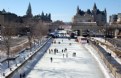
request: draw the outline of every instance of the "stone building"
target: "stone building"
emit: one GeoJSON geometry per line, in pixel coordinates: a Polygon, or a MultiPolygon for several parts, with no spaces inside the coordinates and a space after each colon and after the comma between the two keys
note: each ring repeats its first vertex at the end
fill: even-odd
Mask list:
{"type": "Polygon", "coordinates": [[[114,24],[117,23],[117,15],[115,14],[111,15],[109,18],[109,22],[110,24],[114,24]]]}
{"type": "Polygon", "coordinates": [[[76,30],[78,34],[77,33],[78,37],[80,35],[88,35],[89,34],[94,35],[98,34],[96,35],[100,35],[100,30],[104,29],[102,28],[106,26],[107,22],[107,13],[105,8],[104,11],[100,11],[97,7],[96,4],[94,4],[93,9],[93,10],[88,9],[87,11],[84,11],[79,8],[79,7],[78,5],[76,15],[74,15],[72,24],[72,28],[75,32],[76,30]]]}
{"type": "Polygon", "coordinates": [[[109,21],[110,25],[113,24],[121,24],[121,13],[117,13],[119,14],[114,14],[110,16],[109,21]]]}
{"type": "Polygon", "coordinates": [[[84,10],[79,9],[79,5],[77,8],[77,12],[75,16],[73,18],[73,23],[87,22],[97,22],[95,23],[99,26],[102,26],[106,24],[107,22],[107,15],[106,8],[104,11],[100,11],[97,7],[96,4],[94,4],[93,9],[93,10],[88,9],[87,11],[82,11],[84,10]]]}
{"type": "Polygon", "coordinates": [[[121,23],[121,13],[118,13],[118,16],[117,23],[121,23]]]}

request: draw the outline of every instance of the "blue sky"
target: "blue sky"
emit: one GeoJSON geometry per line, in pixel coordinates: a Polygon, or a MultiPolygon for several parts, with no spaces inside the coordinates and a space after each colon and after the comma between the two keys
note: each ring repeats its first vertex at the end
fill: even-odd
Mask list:
{"type": "Polygon", "coordinates": [[[114,14],[121,13],[121,0],[0,0],[0,10],[4,9],[3,8],[7,11],[9,11],[13,13],[15,13],[20,16],[25,15],[26,13],[26,11],[28,7],[29,2],[31,3],[33,15],[40,14],[41,14],[42,10],[43,11],[46,13],[51,13],[52,15],[52,20],[62,20],[66,22],[68,22],[72,20],[72,18],[76,13],[76,9],[78,4],[80,8],[81,9],[85,11],[88,9],[91,9],[92,10],[94,3],[96,3],[98,8],[98,9],[103,10],[106,8],[107,10],[108,17],[110,16],[108,15],[114,14]]]}

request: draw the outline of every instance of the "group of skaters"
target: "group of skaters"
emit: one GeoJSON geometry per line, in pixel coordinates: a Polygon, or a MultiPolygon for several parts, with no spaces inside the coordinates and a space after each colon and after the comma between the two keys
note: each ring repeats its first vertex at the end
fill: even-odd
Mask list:
{"type": "MultiPolygon", "coordinates": [[[[67,48],[65,48],[60,51],[56,48],[52,49],[49,49],[49,54],[53,54],[56,55],[58,53],[62,53],[62,57],[64,58],[68,58],[68,55],[67,48]]],[[[72,55],[74,57],[76,57],[76,52],[73,52],[72,55]]],[[[50,56],[50,61],[53,62],[53,58],[51,57],[50,56]]]]}
{"type": "MultiPolygon", "coordinates": [[[[49,49],[49,54],[55,54],[55,56],[58,52],[59,54],[59,52],[57,48],[53,49],[49,49]]],[[[67,48],[64,49],[63,48],[61,52],[63,53],[67,52],[67,48]]]]}
{"type": "MultiPolygon", "coordinates": [[[[57,48],[53,49],[49,49],[49,54],[53,54],[56,55],[57,53],[62,53],[63,57],[64,59],[64,57],[68,58],[67,48],[62,49],[61,52],[59,52],[57,48]]],[[[53,58],[51,56],[50,61],[53,62],[53,58]]]]}
{"type": "Polygon", "coordinates": [[[25,78],[25,73],[21,74],[20,72],[20,78],[25,78]]]}
{"type": "MultiPolygon", "coordinates": [[[[61,44],[60,40],[59,42],[55,42],[57,41],[55,40],[51,43],[53,44],[57,44],[55,43],[61,44]]],[[[63,40],[62,41],[63,43],[63,40]]]]}
{"type": "MultiPolygon", "coordinates": [[[[55,43],[61,44],[62,41],[63,43],[63,38],[61,42],[60,41],[58,42],[57,43],[55,39],[52,43],[53,44],[57,44],[55,43]]],[[[70,42],[69,45],[72,45],[70,42]]],[[[70,41],[70,38],[69,39],[70,41]]]]}
{"type": "MultiPolygon", "coordinates": [[[[68,55],[67,48],[65,48],[60,51],[56,48],[52,49],[49,49],[49,54],[53,54],[56,55],[58,53],[62,53],[62,57],[64,58],[68,58],[68,55]]],[[[63,42],[63,38],[62,40],[57,42],[55,39],[52,43],[53,44],[61,44],[63,42]]],[[[76,57],[76,52],[73,52],[72,56],[75,57],[76,57]]],[[[53,62],[53,58],[51,57],[50,56],[50,61],[53,62]]],[[[73,44],[69,43],[70,46],[73,44]]],[[[69,38],[69,40],[70,40],[70,39],[69,38]]]]}

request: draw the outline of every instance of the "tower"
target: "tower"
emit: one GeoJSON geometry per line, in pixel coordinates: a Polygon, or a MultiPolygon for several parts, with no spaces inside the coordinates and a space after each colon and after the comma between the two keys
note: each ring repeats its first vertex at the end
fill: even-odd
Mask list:
{"type": "Polygon", "coordinates": [[[107,17],[107,12],[105,7],[104,12],[107,17]]]}
{"type": "Polygon", "coordinates": [[[76,12],[77,15],[80,14],[80,10],[78,5],[77,8],[77,14],[76,12]]]}
{"type": "Polygon", "coordinates": [[[105,17],[105,23],[107,23],[107,14],[106,7],[104,11],[105,17]]]}
{"type": "Polygon", "coordinates": [[[96,2],[95,4],[94,2],[93,10],[97,10],[96,2]]]}
{"type": "Polygon", "coordinates": [[[6,13],[5,8],[4,10],[3,8],[2,13],[6,13]]]}
{"type": "Polygon", "coordinates": [[[28,17],[32,17],[33,16],[32,13],[31,5],[30,2],[26,13],[26,14],[28,17]]]}
{"type": "Polygon", "coordinates": [[[98,10],[95,2],[94,4],[92,12],[94,17],[94,20],[92,21],[97,21],[97,17],[96,19],[97,15],[97,10],[98,10]]]}
{"type": "Polygon", "coordinates": [[[51,14],[50,12],[48,16],[49,20],[51,20],[51,14]]]}

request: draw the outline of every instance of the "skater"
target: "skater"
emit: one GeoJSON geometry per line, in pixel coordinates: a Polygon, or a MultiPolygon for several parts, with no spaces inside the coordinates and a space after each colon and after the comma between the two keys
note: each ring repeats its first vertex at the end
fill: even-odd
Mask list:
{"type": "Polygon", "coordinates": [[[55,39],[54,44],[56,44],[56,40],[55,39]]]}
{"type": "Polygon", "coordinates": [[[51,50],[49,48],[49,54],[51,54],[51,50]]]}
{"type": "Polygon", "coordinates": [[[74,51],[73,56],[74,57],[76,57],[76,53],[74,51]]]}
{"type": "Polygon", "coordinates": [[[68,58],[68,52],[66,55],[66,58],[68,58]]]}
{"type": "Polygon", "coordinates": [[[64,55],[63,53],[63,57],[64,59],[64,55]]]}
{"type": "Polygon", "coordinates": [[[55,47],[54,52],[54,54],[56,54],[56,50],[57,51],[55,47]]]}
{"type": "Polygon", "coordinates": [[[57,43],[60,44],[60,42],[57,43]]]}
{"type": "Polygon", "coordinates": [[[67,48],[65,48],[64,52],[67,52],[67,48]]]}
{"type": "Polygon", "coordinates": [[[51,52],[53,52],[53,49],[51,49],[51,52]]]}
{"type": "Polygon", "coordinates": [[[56,48],[55,47],[54,52],[56,52],[56,48]]]}
{"type": "Polygon", "coordinates": [[[71,45],[71,43],[68,44],[71,45]]]}
{"type": "Polygon", "coordinates": [[[21,72],[20,74],[20,78],[22,78],[21,72]]]}
{"type": "Polygon", "coordinates": [[[23,78],[25,78],[25,71],[23,74],[23,78]]]}
{"type": "Polygon", "coordinates": [[[63,50],[62,48],[62,52],[63,54],[63,50]]]}
{"type": "Polygon", "coordinates": [[[58,54],[58,49],[56,49],[56,50],[58,54]]]}
{"type": "Polygon", "coordinates": [[[50,60],[52,64],[53,61],[53,58],[51,56],[50,60]]]}

